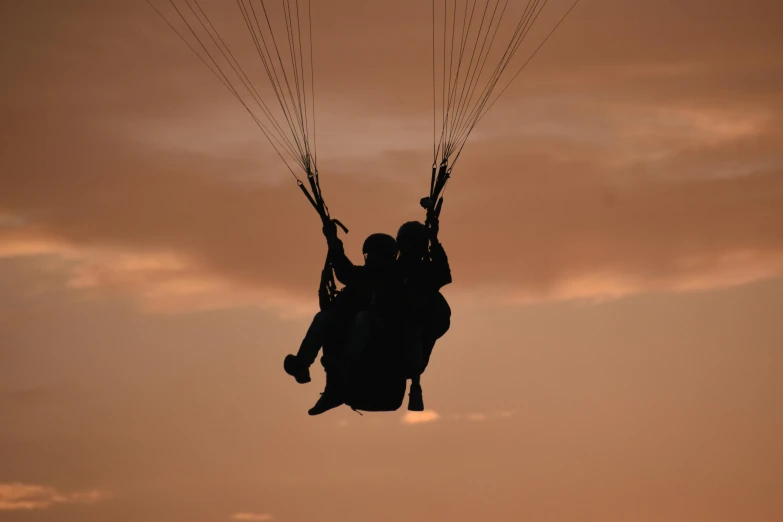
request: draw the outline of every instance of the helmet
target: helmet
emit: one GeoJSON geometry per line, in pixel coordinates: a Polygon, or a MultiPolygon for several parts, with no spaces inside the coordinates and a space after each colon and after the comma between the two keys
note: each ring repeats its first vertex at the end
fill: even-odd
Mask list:
{"type": "Polygon", "coordinates": [[[398,251],[396,240],[391,235],[380,233],[369,235],[364,242],[362,249],[363,254],[382,257],[396,258],[398,251]]]}
{"type": "Polygon", "coordinates": [[[411,221],[403,224],[400,228],[397,234],[397,239],[398,247],[401,252],[411,253],[425,255],[429,246],[426,226],[418,221],[411,221]]]}
{"type": "Polygon", "coordinates": [[[426,237],[426,226],[418,221],[411,221],[403,224],[400,228],[397,234],[397,241],[411,241],[416,242],[426,237]]]}

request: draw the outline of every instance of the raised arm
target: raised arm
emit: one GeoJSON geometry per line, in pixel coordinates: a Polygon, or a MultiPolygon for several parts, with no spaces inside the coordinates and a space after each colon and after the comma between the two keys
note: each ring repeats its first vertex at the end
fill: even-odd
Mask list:
{"type": "Polygon", "coordinates": [[[340,283],[347,285],[351,284],[357,280],[361,267],[354,265],[346,255],[342,241],[337,237],[336,230],[333,224],[330,226],[324,226],[324,233],[327,240],[329,251],[329,258],[336,277],[340,283]]]}
{"type": "Polygon", "coordinates": [[[430,238],[430,256],[429,279],[434,288],[438,290],[452,282],[452,277],[448,258],[443,247],[437,237],[439,229],[438,221],[436,220],[429,224],[428,230],[430,238]]]}

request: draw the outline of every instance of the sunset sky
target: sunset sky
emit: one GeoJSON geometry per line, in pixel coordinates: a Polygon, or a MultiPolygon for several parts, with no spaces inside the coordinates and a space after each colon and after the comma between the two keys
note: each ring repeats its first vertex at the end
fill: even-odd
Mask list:
{"type": "MultiPolygon", "coordinates": [[[[281,369],[284,355],[295,352],[317,306],[316,290],[326,248],[318,218],[254,122],[143,0],[0,1],[0,482],[0,522],[479,522],[779,522],[783,516],[783,4],[780,0],[583,0],[470,137],[447,191],[440,233],[455,279],[444,291],[453,309],[452,328],[438,344],[423,382],[426,411],[358,415],[344,407],[315,418],[306,415],[324,385],[324,374],[316,363],[311,385],[298,385],[281,369]]],[[[431,3],[423,0],[312,0],[318,159],[322,188],[332,213],[348,226],[346,252],[358,264],[363,239],[372,232],[394,233],[402,222],[425,217],[417,202],[428,190],[432,152],[431,3]]],[[[248,38],[236,6],[230,0],[200,0],[228,35],[248,38]]],[[[563,13],[573,0],[551,0],[553,13],[563,13]]]]}

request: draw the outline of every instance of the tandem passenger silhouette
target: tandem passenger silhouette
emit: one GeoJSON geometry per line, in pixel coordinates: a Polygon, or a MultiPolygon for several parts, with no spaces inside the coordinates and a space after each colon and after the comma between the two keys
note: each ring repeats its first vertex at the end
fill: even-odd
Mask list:
{"type": "Polygon", "coordinates": [[[414,221],[403,224],[395,237],[380,233],[370,235],[363,243],[364,265],[354,265],[346,255],[333,221],[326,221],[323,229],[328,245],[327,262],[321,284],[321,311],[316,314],[296,355],[285,356],[284,370],[302,384],[310,382],[309,369],[323,348],[321,361],[326,373],[326,386],[320,398],[309,411],[309,415],[318,415],[344,404],[357,411],[395,411],[403,404],[407,380],[411,380],[408,409],[412,411],[424,410],[421,376],[427,366],[436,341],[449,330],[451,309],[439,290],[452,281],[448,258],[438,239],[439,220],[431,214],[426,224],[414,221]],[[333,290],[332,270],[338,281],[346,286],[338,292],[333,290]]]}

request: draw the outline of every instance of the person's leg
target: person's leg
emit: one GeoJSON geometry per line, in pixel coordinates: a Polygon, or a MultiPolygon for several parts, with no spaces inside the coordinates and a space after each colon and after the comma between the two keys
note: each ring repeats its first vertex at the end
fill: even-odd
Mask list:
{"type": "Polygon", "coordinates": [[[416,375],[411,380],[411,384],[409,393],[408,410],[411,411],[424,411],[423,393],[420,381],[420,375],[416,375]]]}
{"type": "Polygon", "coordinates": [[[429,337],[425,335],[422,344],[422,356],[421,373],[424,373],[428,365],[435,345],[437,341],[436,339],[429,337]]]}
{"type": "Polygon", "coordinates": [[[320,311],[315,316],[301,344],[296,356],[302,363],[309,367],[314,363],[322,346],[323,346],[326,333],[327,325],[330,319],[330,313],[325,311],[320,311]]]}
{"type": "Polygon", "coordinates": [[[423,326],[421,322],[418,318],[414,318],[406,327],[405,335],[403,345],[405,356],[405,364],[406,372],[411,380],[411,385],[409,393],[408,411],[423,411],[424,409],[422,388],[420,382],[420,377],[423,370],[424,347],[422,341],[422,336],[423,326]]]}
{"type": "Polygon", "coordinates": [[[308,411],[309,415],[314,416],[319,415],[344,404],[345,396],[343,383],[340,376],[334,371],[327,371],[326,376],[326,383],[325,388],[316,404],[308,411]]]}
{"type": "Polygon", "coordinates": [[[336,369],[342,361],[345,343],[350,335],[350,330],[353,324],[353,318],[349,317],[345,314],[334,313],[326,326],[322,351],[321,363],[325,371],[328,372],[336,369]]]}
{"type": "Polygon", "coordinates": [[[420,331],[420,358],[418,365],[419,371],[412,376],[408,407],[409,411],[423,411],[424,407],[421,383],[421,376],[427,367],[436,341],[446,333],[450,327],[451,310],[445,298],[438,292],[430,302],[427,311],[423,316],[423,326],[420,331]]]}
{"type": "Polygon", "coordinates": [[[326,373],[326,383],[325,388],[317,402],[308,412],[311,416],[319,415],[344,404],[346,389],[341,372],[341,367],[344,360],[345,344],[349,337],[355,322],[343,315],[339,315],[327,324],[327,328],[323,350],[322,364],[326,373]]]}
{"type": "Polygon", "coordinates": [[[425,337],[431,337],[434,341],[443,337],[450,328],[451,320],[451,310],[446,300],[440,292],[434,295],[430,309],[428,325],[425,337]]]}
{"type": "Polygon", "coordinates": [[[284,369],[290,375],[294,376],[298,383],[305,383],[310,382],[309,368],[315,361],[321,348],[324,343],[327,325],[330,319],[329,313],[324,311],[319,311],[315,316],[304,338],[296,355],[287,355],[284,361],[284,369]]]}

